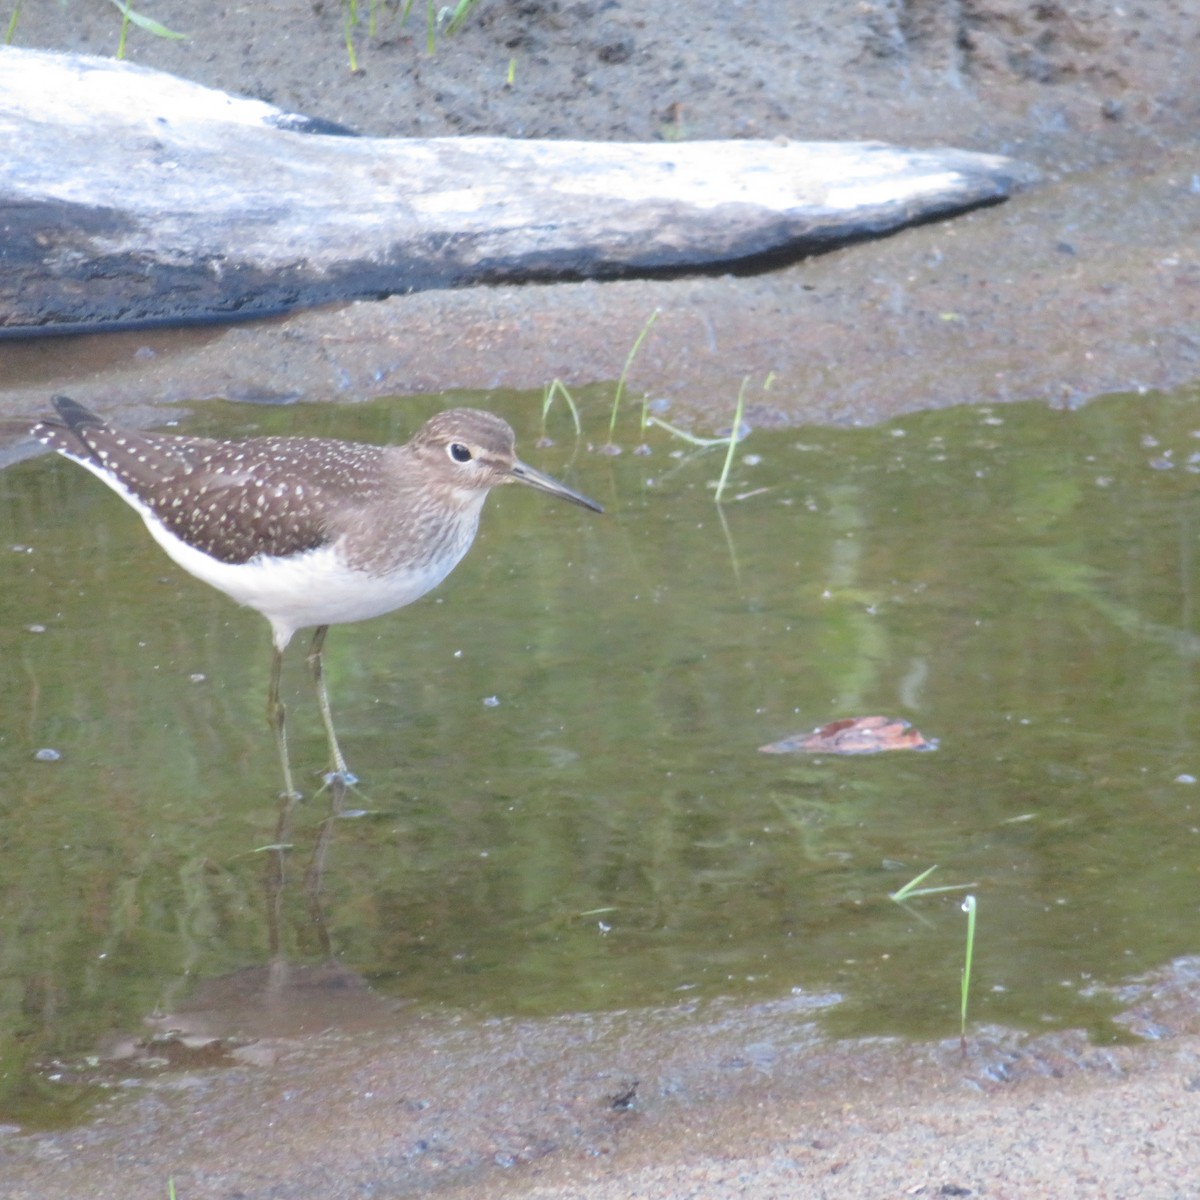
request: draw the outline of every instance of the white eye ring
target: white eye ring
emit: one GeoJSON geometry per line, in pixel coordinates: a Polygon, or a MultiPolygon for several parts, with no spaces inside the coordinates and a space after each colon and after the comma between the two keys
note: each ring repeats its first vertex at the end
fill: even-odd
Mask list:
{"type": "Polygon", "coordinates": [[[468,446],[461,442],[456,441],[449,444],[447,448],[447,453],[453,461],[460,464],[464,464],[468,462],[473,458],[473,454],[468,446]]]}

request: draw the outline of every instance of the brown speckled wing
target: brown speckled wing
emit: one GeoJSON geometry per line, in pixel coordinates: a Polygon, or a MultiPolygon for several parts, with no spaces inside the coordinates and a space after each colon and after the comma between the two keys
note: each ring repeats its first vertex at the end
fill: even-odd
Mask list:
{"type": "Polygon", "coordinates": [[[382,452],[379,447],[308,438],[254,438],[239,443],[113,430],[101,423],[75,420],[70,425],[43,421],[32,432],[46,444],[107,477],[113,487],[149,509],[175,537],[225,563],[240,564],[260,555],[287,556],[314,549],[331,539],[322,513],[332,501],[355,503],[372,499],[378,490],[382,452]]]}

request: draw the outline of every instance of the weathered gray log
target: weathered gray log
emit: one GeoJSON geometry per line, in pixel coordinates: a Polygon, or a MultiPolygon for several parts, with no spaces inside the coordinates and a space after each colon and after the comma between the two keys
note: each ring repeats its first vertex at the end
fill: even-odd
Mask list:
{"type": "Polygon", "coordinates": [[[0,336],[250,317],[332,301],[472,283],[632,275],[707,268],[774,255],[795,256],[1002,199],[1033,177],[1028,167],[1001,157],[949,149],[911,150],[873,143],[795,143],[784,140],[617,144],[487,138],[387,139],[335,135],[334,128],[125,62],[0,47],[0,336]]]}

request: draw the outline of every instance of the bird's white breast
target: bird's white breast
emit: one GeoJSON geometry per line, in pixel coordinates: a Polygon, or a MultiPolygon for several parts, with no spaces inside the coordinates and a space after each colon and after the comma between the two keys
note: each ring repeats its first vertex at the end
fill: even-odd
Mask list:
{"type": "Polygon", "coordinates": [[[345,565],[336,543],[285,558],[260,556],[238,565],[217,561],[169,534],[157,521],[146,521],[152,535],[180,567],[229,596],[238,603],[260,611],[271,624],[276,646],[282,650],[296,630],[321,625],[346,623],[373,618],[411,603],[439,584],[462,558],[442,558],[422,568],[401,568],[380,576],[345,565]]]}
{"type": "MultiPolygon", "coordinates": [[[[376,617],[411,603],[442,582],[467,552],[472,537],[463,538],[455,551],[453,543],[426,564],[398,567],[378,574],[347,565],[338,542],[288,557],[260,555],[244,563],[225,563],[209,556],[170,532],[144,501],[102,467],[83,457],[67,454],[117,492],[139,513],[152,536],[173,560],[188,573],[219,590],[237,602],[261,612],[270,622],[276,647],[282,650],[297,630],[320,625],[348,623],[376,617]]],[[[479,494],[468,517],[472,533],[484,495],[479,494]]]]}

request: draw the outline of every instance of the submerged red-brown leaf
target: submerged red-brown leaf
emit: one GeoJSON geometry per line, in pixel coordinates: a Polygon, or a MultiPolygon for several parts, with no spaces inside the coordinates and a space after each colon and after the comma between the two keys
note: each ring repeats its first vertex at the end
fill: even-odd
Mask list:
{"type": "Polygon", "coordinates": [[[870,716],[842,718],[831,722],[809,733],[800,733],[760,747],[762,753],[786,753],[799,752],[849,755],[868,754],[891,750],[932,750],[937,748],[937,739],[927,739],[906,720],[874,715],[870,716]]]}

